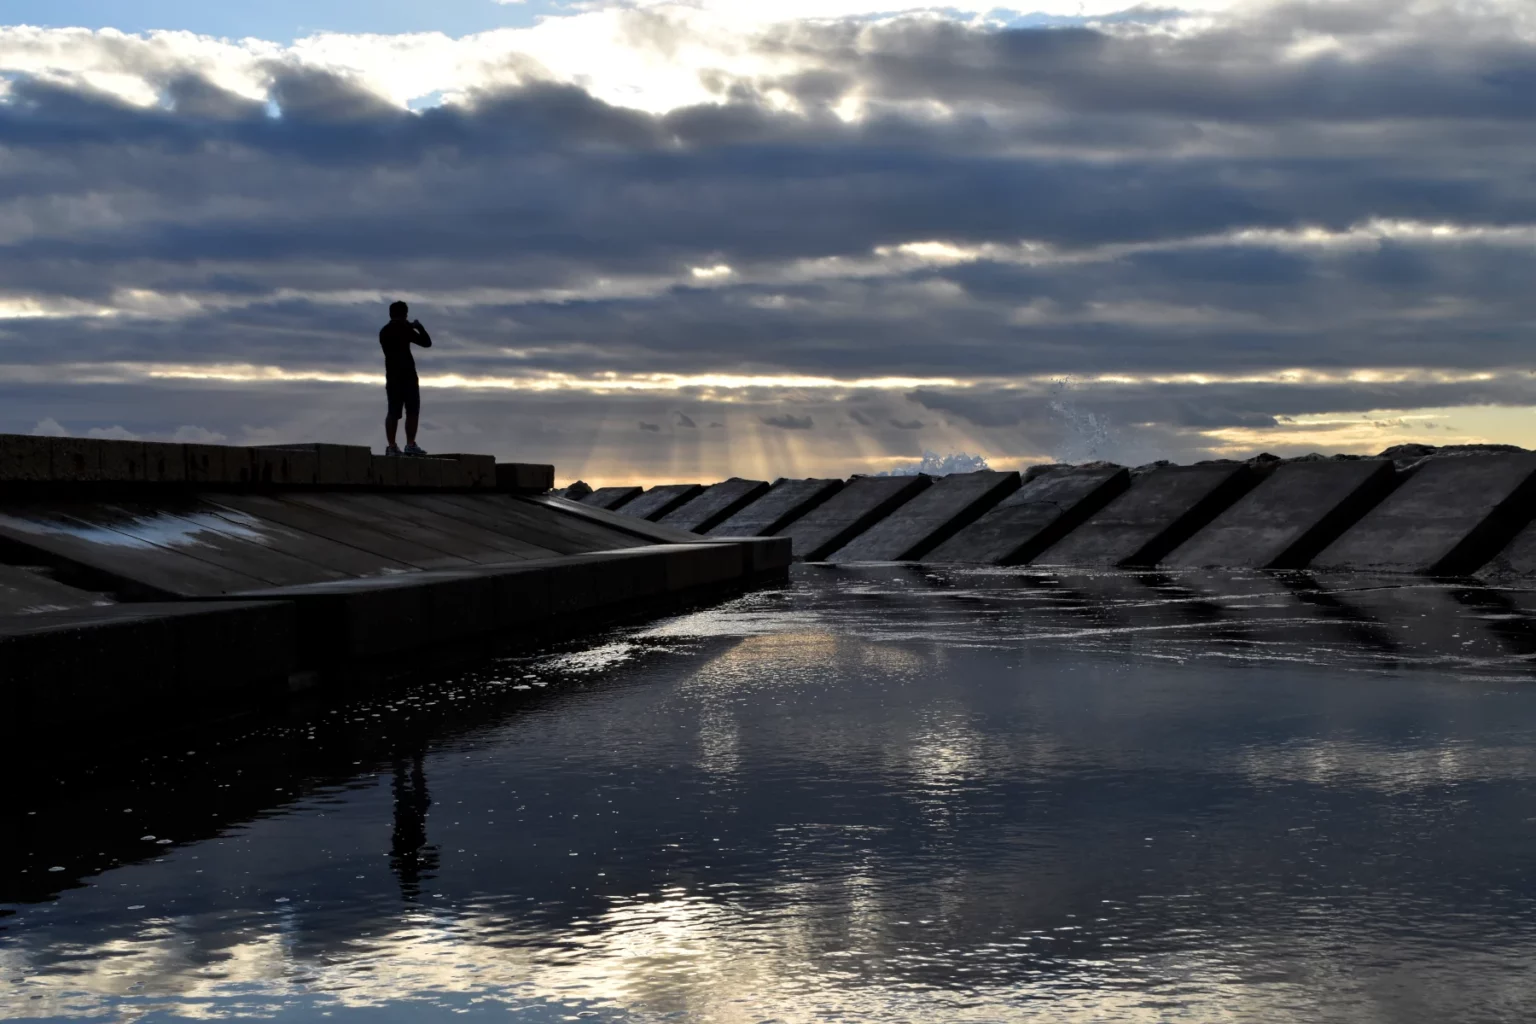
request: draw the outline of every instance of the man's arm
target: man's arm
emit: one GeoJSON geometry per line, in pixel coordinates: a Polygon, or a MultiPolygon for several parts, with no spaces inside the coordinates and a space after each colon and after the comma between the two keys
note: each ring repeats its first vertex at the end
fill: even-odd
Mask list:
{"type": "Polygon", "coordinates": [[[415,334],[411,339],[413,343],[423,347],[432,347],[432,341],[429,334],[419,321],[412,321],[411,325],[414,330],[415,334]]]}

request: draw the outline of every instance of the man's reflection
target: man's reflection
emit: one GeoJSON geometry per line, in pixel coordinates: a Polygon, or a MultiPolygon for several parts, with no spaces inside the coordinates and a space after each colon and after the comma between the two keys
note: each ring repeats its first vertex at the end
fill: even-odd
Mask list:
{"type": "Polygon", "coordinates": [[[394,821],[390,859],[391,869],[397,874],[403,898],[413,902],[420,896],[422,878],[431,878],[439,865],[438,848],[427,844],[426,821],[431,801],[425,779],[422,754],[413,755],[409,765],[403,760],[396,760],[393,773],[394,821]]]}

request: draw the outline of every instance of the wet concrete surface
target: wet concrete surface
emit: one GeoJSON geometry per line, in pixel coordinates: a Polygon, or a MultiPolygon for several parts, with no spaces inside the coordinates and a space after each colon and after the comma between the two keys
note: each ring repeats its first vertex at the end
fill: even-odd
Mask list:
{"type": "Polygon", "coordinates": [[[136,768],[95,771],[84,754],[66,769],[29,760],[0,823],[0,1018],[51,1020],[232,1019],[742,1021],[1518,1021],[1535,1001],[1536,885],[1528,865],[1536,834],[1536,592],[1424,581],[1251,573],[1053,573],[1034,570],[800,566],[787,585],[701,612],[336,703],[315,703],[144,751],[136,768]]]}

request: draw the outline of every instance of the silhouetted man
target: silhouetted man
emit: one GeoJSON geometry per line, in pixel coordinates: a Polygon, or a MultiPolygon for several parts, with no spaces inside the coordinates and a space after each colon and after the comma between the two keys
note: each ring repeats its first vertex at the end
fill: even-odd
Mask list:
{"type": "Polygon", "coordinates": [[[411,346],[432,347],[431,339],[420,321],[408,321],[408,304],[398,300],[389,306],[390,320],[380,331],[379,340],[385,357],[388,410],[385,423],[387,439],[386,455],[402,455],[396,443],[397,425],[403,410],[405,417],[406,445],[403,451],[405,455],[426,455],[416,442],[420,410],[419,382],[411,346]]]}

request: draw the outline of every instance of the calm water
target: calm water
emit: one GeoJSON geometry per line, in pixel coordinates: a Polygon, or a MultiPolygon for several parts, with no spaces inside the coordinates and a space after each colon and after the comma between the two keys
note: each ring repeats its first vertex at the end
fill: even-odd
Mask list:
{"type": "Polygon", "coordinates": [[[1330,580],[800,568],[792,584],[700,613],[186,743],[186,751],[149,747],[132,770],[29,782],[12,796],[0,869],[0,1017],[166,1021],[196,1018],[560,1021],[1528,1021],[1536,1008],[1536,775],[1535,594],[1330,580]]]}

